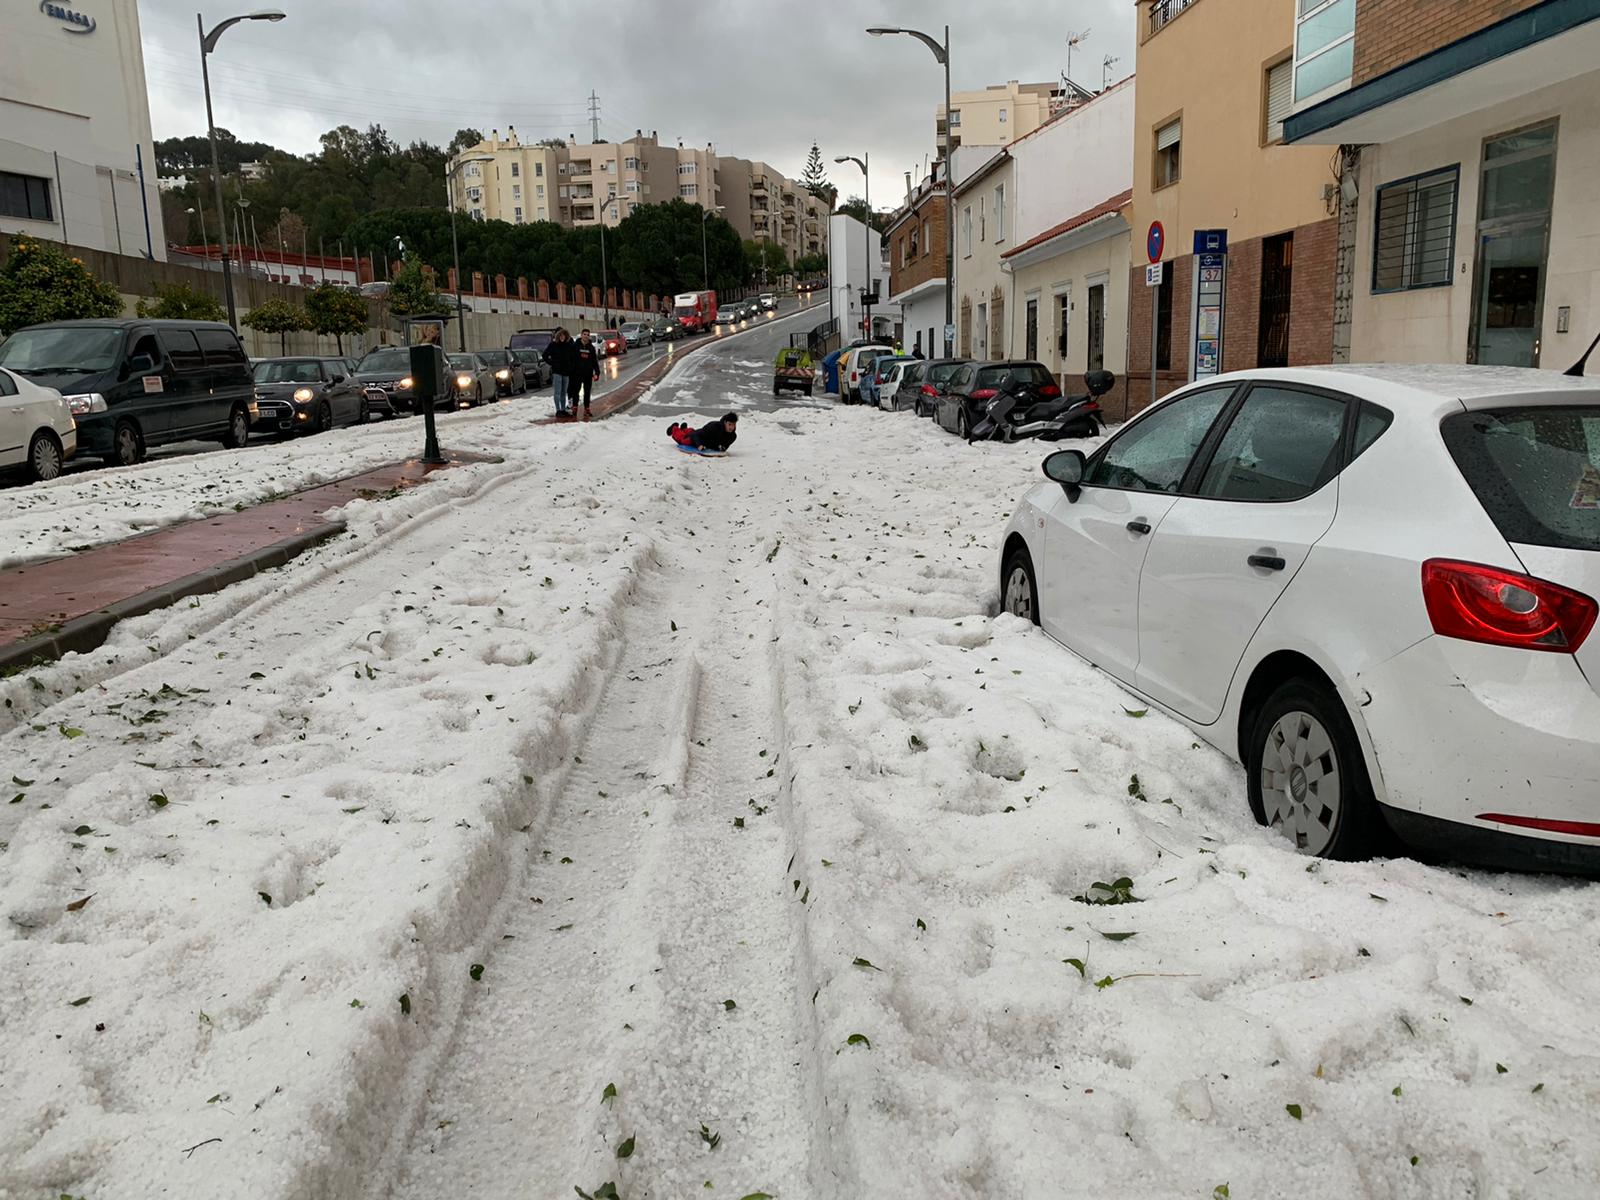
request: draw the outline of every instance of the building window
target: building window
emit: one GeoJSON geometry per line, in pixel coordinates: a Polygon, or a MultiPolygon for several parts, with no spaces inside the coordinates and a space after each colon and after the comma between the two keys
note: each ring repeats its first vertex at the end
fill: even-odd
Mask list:
{"type": "Polygon", "coordinates": [[[1352,77],[1356,7],[1356,0],[1299,0],[1295,43],[1293,99],[1297,104],[1310,98],[1347,87],[1352,77]]]}
{"type": "Polygon", "coordinates": [[[541,162],[535,162],[535,173],[536,177],[543,177],[544,173],[544,164],[541,162]]]}
{"type": "Polygon", "coordinates": [[[616,169],[616,164],[614,160],[608,160],[603,165],[604,172],[609,173],[615,173],[616,169]]]}
{"type": "Polygon", "coordinates": [[[1459,165],[1447,169],[1381,186],[1376,193],[1372,291],[1387,292],[1451,284],[1459,174],[1459,165]]]}
{"type": "Polygon", "coordinates": [[[641,188],[641,184],[635,180],[626,181],[625,187],[627,192],[636,194],[640,192],[641,188]]]}
{"type": "Polygon", "coordinates": [[[522,195],[522,189],[520,184],[514,184],[512,190],[514,200],[515,199],[520,199],[522,195]]]}
{"type": "Polygon", "coordinates": [[[1007,111],[1005,107],[1001,107],[998,111],[998,117],[999,123],[1003,124],[1007,122],[1007,111]]]}
{"type": "Polygon", "coordinates": [[[996,229],[996,242],[1004,241],[1006,236],[1005,211],[1005,187],[1001,185],[994,189],[994,217],[996,229]]]}
{"type": "Polygon", "coordinates": [[[683,175],[696,174],[697,164],[693,162],[686,163],[680,163],[678,167],[678,174],[683,175]]]}
{"type": "Polygon", "coordinates": [[[1154,142],[1155,152],[1154,187],[1158,189],[1178,182],[1181,176],[1181,118],[1170,121],[1156,129],[1154,142]]]}
{"type": "Polygon", "coordinates": [[[1162,283],[1156,288],[1157,322],[1157,333],[1155,351],[1155,370],[1171,370],[1172,323],[1173,319],[1172,309],[1173,301],[1175,264],[1169,261],[1164,268],[1162,283]]]}
{"type": "Polygon", "coordinates": [[[949,115],[949,125],[952,127],[958,127],[961,123],[961,110],[957,109],[951,109],[949,115]]]}
{"type": "Polygon", "coordinates": [[[929,220],[924,219],[922,226],[922,253],[926,255],[931,253],[931,225],[929,220]]]}
{"type": "Polygon", "coordinates": [[[1024,358],[1034,361],[1038,356],[1038,315],[1039,303],[1037,298],[1030,298],[1026,301],[1025,318],[1025,341],[1024,358]]]}
{"type": "Polygon", "coordinates": [[[479,164],[475,163],[468,164],[465,174],[469,177],[481,177],[481,172],[479,164]]]}
{"type": "Polygon", "coordinates": [[[629,157],[624,160],[624,167],[628,170],[637,170],[639,166],[639,159],[636,157],[629,157]]]}
{"type": "Polygon", "coordinates": [[[1280,143],[1283,139],[1283,121],[1292,111],[1293,59],[1286,57],[1266,69],[1263,88],[1264,102],[1264,127],[1262,137],[1263,144],[1280,143]]]}
{"type": "Polygon", "coordinates": [[[537,211],[537,216],[538,220],[542,221],[547,219],[547,210],[544,206],[540,206],[537,211]]]}
{"type": "Polygon", "coordinates": [[[517,178],[520,176],[520,164],[514,161],[511,165],[511,178],[517,178]]]}
{"type": "Polygon", "coordinates": [[[986,199],[980,195],[978,209],[978,234],[980,242],[987,242],[987,218],[986,199]]]}
{"type": "Polygon", "coordinates": [[[972,209],[970,205],[964,207],[962,222],[963,246],[963,254],[966,258],[972,255],[972,240],[973,230],[972,209]]]}
{"type": "Polygon", "coordinates": [[[482,196],[482,187],[467,187],[467,196],[469,201],[475,204],[481,202],[482,196]]]}
{"type": "Polygon", "coordinates": [[[696,184],[685,184],[679,186],[679,195],[683,197],[693,197],[697,195],[698,189],[696,184]]]}
{"type": "Polygon", "coordinates": [[[46,222],[54,221],[48,179],[7,172],[0,172],[0,214],[9,217],[46,222]]]}
{"type": "Polygon", "coordinates": [[[520,224],[524,223],[523,208],[519,206],[514,208],[514,223],[520,224]]]}
{"type": "Polygon", "coordinates": [[[539,183],[536,187],[536,194],[537,198],[545,198],[545,186],[539,183]]]}

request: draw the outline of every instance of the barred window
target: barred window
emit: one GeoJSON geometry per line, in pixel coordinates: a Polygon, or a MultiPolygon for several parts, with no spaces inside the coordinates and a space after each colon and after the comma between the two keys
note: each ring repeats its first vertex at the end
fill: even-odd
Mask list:
{"type": "Polygon", "coordinates": [[[1459,167],[1454,167],[1386,185],[1377,189],[1372,291],[1385,292],[1449,285],[1452,281],[1459,167]]]}

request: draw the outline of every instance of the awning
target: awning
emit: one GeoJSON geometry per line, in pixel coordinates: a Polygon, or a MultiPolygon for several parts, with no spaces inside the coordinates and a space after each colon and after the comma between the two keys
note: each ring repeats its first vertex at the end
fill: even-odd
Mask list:
{"type": "Polygon", "coordinates": [[[1547,0],[1537,5],[1289,117],[1284,123],[1284,142],[1304,144],[1379,144],[1410,136],[1461,116],[1487,109],[1541,89],[1600,70],[1600,13],[1594,0],[1547,0]]]}

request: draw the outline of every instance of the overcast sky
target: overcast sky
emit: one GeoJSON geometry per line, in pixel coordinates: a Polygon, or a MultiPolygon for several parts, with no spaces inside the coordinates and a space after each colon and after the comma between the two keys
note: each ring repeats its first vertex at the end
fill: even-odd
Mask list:
{"type": "MultiPolygon", "coordinates": [[[[301,154],[316,151],[320,134],[339,124],[384,126],[396,140],[446,143],[458,128],[515,129],[524,140],[572,134],[588,140],[588,96],[599,95],[602,137],[618,142],[640,128],[658,131],[663,144],[714,145],[721,154],[763,160],[796,179],[815,140],[843,197],[861,192],[857,168],[832,164],[835,155],[871,152],[874,207],[891,208],[904,196],[903,171],[919,172],[934,149],[934,108],[942,99],[942,72],[927,49],[909,37],[868,38],[867,24],[907,25],[938,35],[951,24],[953,85],[957,91],[1008,81],[1053,81],[1066,69],[1068,32],[1091,31],[1072,59],[1072,76],[1081,85],[1099,87],[1106,55],[1117,56],[1112,81],[1132,73],[1135,0],[609,0],[280,0],[286,22],[244,22],[226,32],[210,62],[217,121],[242,139],[265,141],[301,154]]],[[[194,0],[138,0],[156,138],[205,132],[194,0]]],[[[267,1],[243,0],[234,8],[206,10],[207,25],[267,1]]]]}

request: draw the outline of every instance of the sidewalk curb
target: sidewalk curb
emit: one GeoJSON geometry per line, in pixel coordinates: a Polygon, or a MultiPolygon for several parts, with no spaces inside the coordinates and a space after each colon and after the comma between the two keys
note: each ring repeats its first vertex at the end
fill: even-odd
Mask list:
{"type": "Polygon", "coordinates": [[[120,601],[67,622],[51,633],[0,647],[0,675],[53,661],[69,653],[86,653],[102,646],[117,623],[174,604],[181,599],[216,592],[267,570],[283,566],[297,556],[344,531],[343,520],[333,520],[256,551],[120,601]]]}

